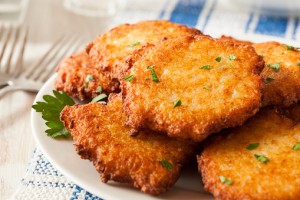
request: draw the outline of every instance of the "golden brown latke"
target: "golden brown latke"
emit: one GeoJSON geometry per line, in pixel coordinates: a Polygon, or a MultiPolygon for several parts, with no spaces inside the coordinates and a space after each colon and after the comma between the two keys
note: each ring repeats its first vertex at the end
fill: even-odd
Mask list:
{"type": "Polygon", "coordinates": [[[288,106],[300,100],[300,67],[298,66],[300,61],[300,53],[297,49],[292,50],[288,50],[287,46],[283,44],[276,42],[266,42],[264,43],[252,44],[258,54],[262,55],[266,65],[261,75],[264,79],[266,83],[264,90],[263,97],[263,106],[271,105],[282,106],[288,106]],[[273,68],[278,65],[278,70],[271,68],[273,64],[273,68]]]}
{"type": "Polygon", "coordinates": [[[55,90],[63,91],[72,96],[81,99],[79,100],[90,99],[100,94],[97,91],[98,86],[101,86],[105,93],[118,92],[119,88],[119,82],[115,79],[111,79],[106,76],[101,69],[93,67],[90,59],[88,55],[85,51],[81,52],[73,55],[67,58],[60,63],[56,70],[57,74],[55,81],[55,90]],[[86,80],[88,75],[92,76],[93,80],[88,81],[86,80]]]}
{"type": "Polygon", "coordinates": [[[128,117],[127,124],[135,130],[139,130],[146,128],[165,133],[172,137],[191,138],[196,141],[201,141],[206,138],[209,134],[219,131],[224,128],[240,125],[248,118],[254,115],[258,110],[260,106],[261,96],[262,80],[259,74],[263,67],[263,62],[261,57],[257,55],[251,46],[240,45],[230,42],[211,38],[211,37],[197,35],[199,36],[185,36],[178,38],[162,41],[154,46],[148,46],[141,50],[137,51],[133,54],[131,70],[127,71],[125,75],[134,75],[134,79],[132,82],[126,81],[121,82],[123,97],[123,107],[128,117]],[[158,82],[152,81],[152,74],[154,69],[159,80],[158,82]],[[174,107],[174,102],[181,100],[182,105],[174,107]],[[220,62],[216,61],[218,57],[222,58],[220,62]]]}
{"type": "Polygon", "coordinates": [[[157,195],[165,191],[176,182],[180,174],[181,167],[195,155],[196,142],[171,139],[164,135],[156,134],[149,131],[140,132],[139,136],[133,137],[129,136],[130,129],[124,125],[126,117],[122,112],[121,96],[113,94],[110,97],[108,105],[104,105],[97,103],[92,103],[84,105],[66,106],[61,113],[61,119],[64,123],[65,127],[71,132],[77,152],[82,158],[92,161],[97,170],[101,175],[101,180],[104,182],[111,180],[124,183],[128,183],[146,193],[157,195]],[[164,160],[171,164],[172,169],[168,169],[161,164],[164,160]]]}
{"type": "Polygon", "coordinates": [[[121,75],[128,65],[126,64],[127,58],[133,51],[139,49],[143,46],[148,44],[152,44],[160,40],[168,38],[176,37],[184,35],[190,35],[201,34],[200,31],[192,28],[188,28],[187,26],[174,23],[164,20],[156,20],[150,21],[143,21],[133,24],[126,24],[118,26],[110,30],[106,33],[100,36],[93,42],[89,46],[87,50],[95,65],[95,66],[100,68],[107,73],[107,76],[113,78],[124,78],[121,75]]]}
{"type": "Polygon", "coordinates": [[[297,200],[300,199],[300,169],[299,165],[300,161],[300,150],[293,150],[293,147],[300,142],[300,124],[283,115],[278,114],[275,109],[265,108],[259,112],[256,116],[246,122],[243,126],[231,129],[224,133],[217,136],[212,136],[206,143],[206,147],[201,156],[198,157],[199,170],[202,174],[205,189],[213,194],[216,199],[237,199],[247,199],[258,200],[262,199],[266,200],[283,199],[297,200]],[[264,156],[270,160],[264,163],[255,158],[255,155],[260,156],[264,156]],[[260,145],[251,151],[247,149],[248,145],[256,143],[260,145]],[[224,183],[221,182],[220,176],[227,178],[224,183]],[[231,180],[233,184],[229,184],[227,180],[231,180]]]}
{"type": "Polygon", "coordinates": [[[259,43],[255,44],[248,41],[240,41],[235,39],[231,37],[222,36],[221,38],[224,40],[228,40],[236,42],[242,44],[252,45],[255,49],[258,54],[263,56],[266,66],[261,74],[265,81],[265,86],[263,92],[262,102],[263,106],[273,105],[278,106],[282,106],[286,107],[300,100],[300,66],[300,51],[295,48],[276,42],[267,42],[259,43]],[[274,69],[277,65],[278,70],[274,69]]]}

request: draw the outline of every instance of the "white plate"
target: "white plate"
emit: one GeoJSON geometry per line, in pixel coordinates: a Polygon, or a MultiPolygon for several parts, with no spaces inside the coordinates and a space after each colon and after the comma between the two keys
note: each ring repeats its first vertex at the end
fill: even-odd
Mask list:
{"type": "MultiPolygon", "coordinates": [[[[117,200],[121,199],[124,200],[141,199],[145,200],[170,199],[175,200],[179,199],[200,200],[209,200],[213,199],[212,196],[205,192],[202,185],[200,177],[197,172],[196,166],[184,170],[181,176],[175,185],[167,192],[157,197],[151,196],[132,188],[125,184],[121,184],[110,181],[107,185],[101,182],[98,174],[93,166],[89,161],[81,159],[77,154],[72,144],[72,140],[60,139],[52,139],[45,134],[46,127],[44,121],[41,117],[41,114],[32,110],[31,115],[31,124],[34,137],[39,147],[50,162],[62,173],[81,187],[94,194],[104,199],[117,200]]],[[[237,38],[258,42],[271,40],[275,40],[295,46],[300,46],[298,42],[271,37],[252,35],[245,35],[243,36],[234,36],[237,38]]],[[[35,101],[42,101],[42,96],[46,94],[52,94],[55,76],[47,81],[37,95],[35,101]]]]}

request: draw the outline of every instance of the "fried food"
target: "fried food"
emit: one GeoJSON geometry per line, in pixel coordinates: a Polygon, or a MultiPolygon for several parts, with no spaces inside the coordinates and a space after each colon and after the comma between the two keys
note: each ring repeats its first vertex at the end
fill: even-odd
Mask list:
{"type": "Polygon", "coordinates": [[[253,44],[247,41],[239,41],[231,37],[222,36],[222,39],[226,40],[230,40],[238,43],[249,44],[253,46],[258,54],[263,56],[266,66],[261,74],[265,81],[265,86],[263,92],[263,96],[262,101],[263,106],[273,105],[286,107],[300,100],[300,81],[299,83],[300,75],[300,51],[293,47],[283,44],[276,42],[268,42],[253,44]]]}
{"type": "Polygon", "coordinates": [[[60,63],[56,69],[57,75],[55,82],[55,89],[60,91],[64,91],[71,96],[77,98],[81,100],[94,98],[96,96],[100,94],[97,89],[100,85],[105,93],[118,92],[119,90],[119,81],[115,79],[111,79],[105,75],[101,69],[93,67],[90,58],[86,52],[82,51],[67,58],[60,63]],[[88,76],[92,77],[91,80],[87,80],[88,76]]]}
{"type": "Polygon", "coordinates": [[[224,128],[240,125],[247,119],[255,114],[258,110],[260,106],[261,96],[261,92],[263,81],[259,75],[264,65],[261,57],[256,54],[252,46],[239,45],[231,42],[214,39],[208,36],[199,36],[185,36],[162,41],[154,46],[149,46],[133,53],[131,62],[133,66],[123,75],[131,75],[135,78],[131,81],[122,80],[121,84],[123,96],[123,107],[125,112],[128,117],[127,124],[133,128],[132,132],[146,128],[165,133],[172,137],[187,138],[191,138],[196,141],[201,141],[206,138],[209,134],[219,131],[224,128]]]}
{"type": "Polygon", "coordinates": [[[251,199],[255,200],[266,199],[286,199],[295,200],[300,199],[300,178],[300,170],[299,166],[300,160],[300,150],[297,150],[293,147],[300,142],[300,124],[289,118],[284,115],[280,115],[275,109],[265,108],[258,113],[255,117],[246,122],[243,126],[231,129],[224,133],[210,138],[205,145],[207,145],[201,156],[198,157],[199,170],[202,174],[205,189],[213,194],[216,199],[251,199]]]}
{"type": "Polygon", "coordinates": [[[133,24],[126,24],[118,26],[112,29],[106,33],[98,37],[95,41],[91,43],[87,49],[88,52],[93,61],[94,65],[99,68],[106,72],[108,77],[121,79],[124,77],[120,76],[125,69],[129,66],[126,64],[127,58],[133,51],[139,49],[143,46],[148,44],[152,44],[162,39],[171,38],[184,35],[190,35],[201,34],[200,31],[186,26],[174,23],[164,20],[154,20],[152,21],[144,21],[133,24]]]}
{"type": "Polygon", "coordinates": [[[156,134],[150,131],[142,131],[138,136],[134,137],[129,136],[130,129],[124,125],[127,117],[122,113],[121,95],[111,94],[108,105],[93,103],[82,105],[69,106],[65,107],[61,113],[61,119],[64,123],[65,127],[71,132],[77,152],[82,158],[92,161],[97,170],[101,175],[101,180],[105,182],[112,180],[123,183],[128,183],[146,193],[157,195],[165,191],[176,182],[179,176],[182,166],[189,161],[191,157],[196,157],[195,152],[196,143],[190,141],[186,141],[168,138],[164,135],[156,134]]]}

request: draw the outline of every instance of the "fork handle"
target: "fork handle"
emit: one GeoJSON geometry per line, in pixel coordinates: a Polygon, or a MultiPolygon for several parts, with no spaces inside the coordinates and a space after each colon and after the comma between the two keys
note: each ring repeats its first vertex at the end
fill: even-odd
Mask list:
{"type": "Polygon", "coordinates": [[[44,84],[40,83],[34,83],[36,84],[31,84],[17,85],[19,84],[13,85],[9,85],[5,87],[0,90],[0,99],[8,93],[13,91],[20,90],[31,92],[38,92],[42,86],[44,84]]]}

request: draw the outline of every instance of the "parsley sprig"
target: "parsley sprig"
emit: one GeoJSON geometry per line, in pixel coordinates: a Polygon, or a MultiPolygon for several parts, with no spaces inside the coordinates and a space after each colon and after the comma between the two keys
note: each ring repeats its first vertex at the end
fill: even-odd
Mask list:
{"type": "Polygon", "coordinates": [[[54,96],[49,95],[45,95],[43,96],[44,102],[39,101],[35,103],[37,104],[32,105],[32,108],[37,112],[41,112],[42,114],[42,118],[46,121],[46,125],[49,129],[46,130],[47,136],[49,136],[53,138],[64,136],[66,136],[70,134],[65,128],[63,124],[60,120],[60,113],[65,106],[67,105],[71,106],[75,104],[74,100],[68,96],[65,92],[60,93],[60,92],[53,90],[53,92],[54,96]]]}
{"type": "Polygon", "coordinates": [[[168,170],[172,170],[173,169],[173,165],[168,161],[163,159],[164,160],[159,161],[162,166],[166,169],[168,170]]]}

